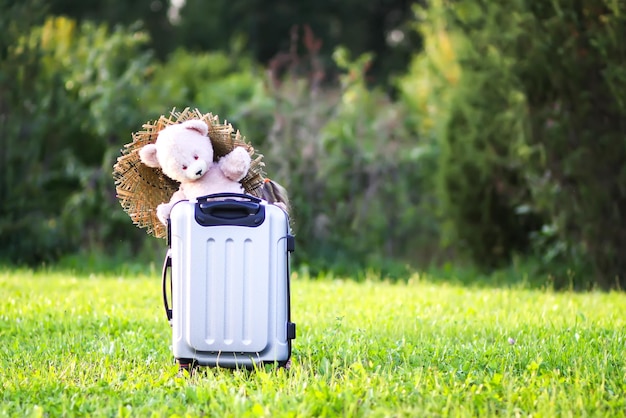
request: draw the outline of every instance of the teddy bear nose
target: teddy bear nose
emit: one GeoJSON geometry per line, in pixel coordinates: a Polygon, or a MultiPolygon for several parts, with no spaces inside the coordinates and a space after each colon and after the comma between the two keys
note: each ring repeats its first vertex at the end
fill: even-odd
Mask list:
{"type": "Polygon", "coordinates": [[[198,161],[194,161],[189,165],[186,176],[191,180],[196,180],[200,178],[205,174],[207,170],[207,166],[205,161],[199,160],[198,161]]]}

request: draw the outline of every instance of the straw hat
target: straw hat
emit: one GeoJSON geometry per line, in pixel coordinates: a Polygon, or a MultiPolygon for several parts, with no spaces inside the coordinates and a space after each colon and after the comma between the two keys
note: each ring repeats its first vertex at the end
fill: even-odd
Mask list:
{"type": "Polygon", "coordinates": [[[113,176],[115,180],[117,196],[123,209],[139,228],[146,228],[146,232],[158,238],[164,238],[167,232],[165,227],[156,216],[156,207],[160,204],[169,201],[172,195],[179,187],[179,183],[165,176],[160,168],[151,168],[141,162],[138,151],[145,145],[156,141],[158,133],[167,126],[193,119],[200,119],[207,123],[210,138],[212,142],[216,159],[227,154],[236,146],[244,146],[253,159],[248,173],[241,182],[246,193],[259,197],[262,193],[264,178],[262,155],[258,154],[239,132],[226,122],[220,124],[219,117],[210,113],[202,114],[198,109],[192,110],[187,108],[180,112],[172,111],[169,117],[161,116],[157,121],[145,123],[142,130],[132,134],[133,141],[125,146],[114,167],[113,176]]]}

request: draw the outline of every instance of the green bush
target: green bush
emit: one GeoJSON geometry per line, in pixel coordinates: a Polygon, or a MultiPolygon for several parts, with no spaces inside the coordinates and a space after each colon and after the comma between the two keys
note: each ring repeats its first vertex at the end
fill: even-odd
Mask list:
{"type": "Polygon", "coordinates": [[[189,106],[216,113],[232,122],[265,157],[267,175],[287,188],[291,200],[293,222],[298,242],[295,262],[317,270],[331,268],[354,272],[366,265],[389,271],[408,262],[428,262],[436,249],[436,228],[424,207],[430,202],[420,191],[423,173],[420,159],[427,155],[407,129],[408,115],[383,92],[366,88],[365,74],[371,58],[367,54],[352,62],[343,49],[336,54],[337,65],[345,72],[339,87],[328,80],[322,85],[322,68],[313,40],[309,39],[307,56],[280,56],[269,65],[269,78],[234,45],[229,52],[193,53],[180,49],[165,63],[155,67],[150,84],[142,101],[150,106],[150,114],[158,115],[174,107],[180,108],[189,106]]]}
{"type": "Polygon", "coordinates": [[[332,268],[336,271],[355,271],[367,266],[397,274],[403,271],[403,263],[429,263],[437,231],[426,208],[430,200],[422,192],[425,166],[420,165],[425,154],[418,140],[408,130],[408,114],[380,90],[366,88],[366,73],[371,57],[365,54],[352,61],[344,49],[337,49],[334,58],[343,72],[339,89],[320,88],[316,51],[310,51],[306,57],[283,62],[287,68],[271,67],[271,83],[276,111],[266,153],[268,165],[274,168],[275,180],[287,186],[293,206],[298,251],[296,255],[298,262],[316,269],[332,268]],[[294,68],[296,61],[301,68],[294,68]]]}
{"type": "Polygon", "coordinates": [[[150,56],[142,50],[146,38],[141,32],[121,29],[110,31],[105,27],[86,24],[79,26],[66,18],[49,18],[43,25],[32,29],[23,28],[8,46],[0,67],[2,78],[2,145],[0,217],[0,257],[17,262],[35,263],[54,259],[64,253],[89,245],[102,246],[108,239],[123,238],[129,223],[117,216],[112,208],[118,208],[110,175],[111,168],[119,149],[115,144],[141,121],[135,99],[143,85],[150,56]]]}
{"type": "Polygon", "coordinates": [[[180,49],[171,54],[166,62],[154,66],[147,89],[141,99],[142,105],[146,110],[146,121],[150,118],[156,119],[163,114],[167,114],[174,108],[181,110],[188,107],[219,115],[221,120],[227,120],[257,147],[263,145],[265,134],[269,129],[272,111],[270,98],[265,90],[263,69],[242,52],[243,44],[234,42],[229,52],[221,51],[195,53],[180,49]]]}
{"type": "Polygon", "coordinates": [[[532,134],[528,143],[536,152],[530,163],[527,177],[532,188],[535,204],[550,215],[551,225],[564,243],[563,250],[565,254],[588,258],[595,268],[597,281],[604,286],[626,286],[626,259],[622,256],[626,248],[626,153],[626,69],[623,64],[626,53],[626,3],[610,1],[584,1],[573,4],[562,0],[543,5],[528,2],[527,9],[532,18],[527,28],[537,35],[520,37],[525,47],[519,50],[518,74],[528,98],[532,134]]]}
{"type": "Polygon", "coordinates": [[[79,25],[67,18],[50,18],[41,26],[21,31],[9,48],[3,62],[21,64],[10,68],[17,81],[2,98],[4,107],[13,109],[2,119],[7,153],[3,154],[0,235],[0,258],[36,263],[59,259],[77,261],[70,254],[108,253],[113,261],[125,257],[147,257],[162,243],[134,227],[116,200],[111,170],[120,149],[143,124],[174,108],[193,107],[214,113],[234,124],[265,156],[267,174],[287,188],[292,199],[295,228],[299,245],[296,261],[317,269],[340,266],[353,270],[368,265],[379,269],[401,261],[428,260],[437,231],[425,208],[429,198],[420,193],[424,171],[421,162],[426,153],[407,129],[408,115],[380,90],[367,90],[365,76],[371,57],[365,55],[353,62],[342,51],[337,54],[337,64],[345,71],[340,88],[321,85],[321,66],[312,50],[311,68],[280,67],[279,59],[270,65],[271,78],[234,43],[229,52],[193,53],[178,49],[165,63],[157,63],[145,49],[147,38],[138,28],[116,29],[85,23],[79,25]]]}
{"type": "Polygon", "coordinates": [[[508,46],[509,40],[519,35],[524,17],[511,12],[511,4],[505,7],[461,1],[449,8],[441,2],[433,2],[430,9],[421,9],[421,30],[425,40],[425,53],[414,62],[409,73],[401,83],[406,99],[421,116],[422,130],[425,136],[434,138],[439,154],[438,167],[434,179],[446,242],[469,255],[472,260],[480,265],[494,267],[509,262],[513,253],[528,251],[530,243],[529,234],[541,226],[540,217],[533,211],[520,157],[526,149],[525,143],[527,134],[526,99],[515,73],[516,58],[508,46]]]}
{"type": "Polygon", "coordinates": [[[417,57],[401,85],[406,100],[419,115],[425,136],[434,138],[440,153],[436,189],[449,242],[466,251],[475,262],[489,266],[507,263],[515,253],[537,254],[547,262],[555,261],[584,268],[587,259],[596,267],[598,281],[604,285],[625,285],[626,263],[619,254],[626,248],[626,239],[623,216],[626,211],[625,171],[626,151],[625,147],[626,73],[623,64],[626,48],[622,41],[626,32],[626,4],[611,1],[551,2],[512,1],[504,5],[466,0],[452,3],[434,0],[428,9],[419,9],[420,29],[425,40],[425,52],[417,57]]]}

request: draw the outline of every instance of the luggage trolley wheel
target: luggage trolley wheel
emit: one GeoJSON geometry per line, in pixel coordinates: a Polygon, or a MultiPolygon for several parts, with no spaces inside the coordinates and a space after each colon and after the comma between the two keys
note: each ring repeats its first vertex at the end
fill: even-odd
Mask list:
{"type": "Polygon", "coordinates": [[[196,362],[194,360],[190,359],[176,359],[177,364],[178,362],[179,370],[179,374],[181,377],[184,376],[184,372],[187,371],[189,376],[193,375],[194,370],[197,366],[196,362]]]}
{"type": "MultiPolygon", "coordinates": [[[[179,376],[182,377],[188,376],[192,376],[195,370],[198,366],[197,362],[192,359],[176,359],[179,369],[179,376]],[[185,375],[185,371],[187,371],[187,375],[185,375]]],[[[277,370],[284,370],[288,372],[291,367],[291,356],[284,364],[277,365],[277,370]]],[[[262,362],[257,365],[260,367],[262,367],[264,363],[262,362]]]]}
{"type": "Polygon", "coordinates": [[[289,357],[289,359],[283,364],[280,367],[278,367],[287,371],[289,371],[291,367],[291,357],[289,357]]]}

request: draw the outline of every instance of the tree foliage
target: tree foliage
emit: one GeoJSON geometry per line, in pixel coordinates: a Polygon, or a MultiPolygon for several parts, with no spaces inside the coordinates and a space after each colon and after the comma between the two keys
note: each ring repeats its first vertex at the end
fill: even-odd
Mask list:
{"type": "Polygon", "coordinates": [[[131,34],[120,29],[110,33],[105,27],[88,23],[78,26],[73,21],[63,18],[49,18],[43,25],[26,28],[8,45],[0,70],[4,84],[0,100],[2,111],[2,155],[0,237],[2,244],[2,256],[17,261],[45,261],[71,250],[90,236],[97,236],[99,240],[116,235],[115,219],[121,220],[114,215],[107,223],[99,221],[111,217],[110,207],[115,199],[109,172],[115,156],[111,151],[111,144],[116,143],[138,122],[138,109],[134,102],[134,92],[142,88],[148,55],[141,51],[145,38],[138,32],[131,34]]]}
{"type": "Polygon", "coordinates": [[[0,249],[0,258],[39,263],[82,248],[127,253],[130,247],[150,247],[154,241],[132,225],[117,203],[110,173],[117,153],[142,123],[187,105],[212,112],[234,124],[265,156],[267,175],[287,187],[293,204],[294,223],[299,244],[296,261],[312,267],[382,265],[389,260],[424,264],[442,252],[438,240],[442,230],[445,243],[477,264],[490,267],[506,264],[518,254],[533,256],[552,269],[554,261],[570,270],[594,266],[600,284],[625,286],[626,266],[620,255],[625,249],[626,177],[626,70],[622,67],[626,54],[626,4],[607,0],[537,2],[512,0],[504,6],[494,2],[434,0],[416,10],[419,33],[402,41],[395,29],[405,30],[407,2],[398,0],[367,3],[297,3],[244,1],[235,3],[187,1],[175,26],[163,2],[137,2],[127,9],[112,0],[73,7],[63,0],[48,2],[54,13],[71,12],[75,18],[47,16],[48,10],[39,0],[0,3],[0,249]],[[392,74],[402,60],[395,55],[424,38],[424,50],[416,50],[409,71],[398,80],[402,99],[395,100],[369,77],[392,74]],[[340,38],[347,48],[335,48],[340,38]]]}
{"type": "Polygon", "coordinates": [[[507,47],[508,40],[517,36],[522,29],[518,15],[509,13],[509,9],[492,3],[479,5],[469,2],[459,2],[447,9],[442,2],[434,2],[431,9],[421,10],[423,36],[426,43],[425,54],[413,64],[412,73],[404,83],[404,89],[409,98],[421,111],[424,136],[434,136],[439,153],[439,165],[434,180],[448,241],[467,253],[476,262],[485,266],[494,267],[510,260],[511,253],[528,251],[530,233],[541,226],[537,214],[523,208],[528,207],[530,191],[524,180],[519,155],[523,151],[526,138],[526,101],[514,71],[516,60],[507,47]],[[419,91],[420,86],[430,84],[425,91],[419,91]],[[508,27],[506,33],[502,33],[502,27],[508,27]]]}
{"type": "Polygon", "coordinates": [[[98,24],[103,24],[109,27],[122,26],[126,27],[140,24],[149,36],[143,48],[149,46],[159,57],[164,58],[176,47],[175,30],[168,17],[169,6],[171,2],[167,0],[135,0],[131,1],[115,0],[92,0],[79,2],[72,0],[47,0],[49,14],[68,17],[80,23],[91,22],[98,24]]]}
{"type": "Polygon", "coordinates": [[[365,79],[371,56],[365,54],[353,59],[346,49],[338,49],[333,57],[343,72],[340,89],[331,91],[320,88],[318,80],[320,67],[313,42],[308,41],[307,54],[281,62],[288,68],[270,67],[271,91],[276,111],[267,144],[267,161],[276,180],[286,185],[293,203],[296,237],[301,253],[297,254],[298,261],[313,268],[351,269],[374,265],[390,274],[393,261],[428,262],[425,256],[432,248],[433,237],[437,233],[427,210],[428,200],[420,193],[427,173],[420,164],[419,144],[407,129],[407,115],[403,107],[396,105],[382,90],[369,90],[365,79]]]}
{"type": "Polygon", "coordinates": [[[257,61],[266,64],[280,52],[284,52],[293,45],[292,29],[297,26],[309,25],[322,41],[320,55],[328,69],[333,68],[332,53],[337,46],[343,45],[356,54],[374,52],[375,56],[370,76],[376,76],[376,83],[385,83],[387,75],[403,71],[414,47],[419,46],[419,40],[415,33],[406,29],[411,17],[410,0],[378,0],[365,2],[353,0],[336,1],[332,0],[299,1],[281,0],[184,0],[180,9],[173,8],[169,0],[143,0],[130,2],[123,0],[97,0],[79,3],[67,0],[53,0],[49,2],[51,13],[66,15],[79,21],[90,20],[114,25],[119,24],[127,26],[140,20],[151,37],[150,46],[163,61],[179,47],[192,52],[201,52],[227,50],[234,42],[245,42],[249,55],[257,61]]]}
{"type": "Polygon", "coordinates": [[[0,106],[2,110],[0,210],[0,258],[18,262],[38,263],[52,260],[79,249],[132,254],[150,240],[143,232],[135,228],[116,200],[111,173],[114,162],[124,144],[130,142],[132,132],[140,130],[143,123],[177,108],[192,106],[240,119],[239,127],[250,131],[250,139],[262,138],[258,117],[263,116],[263,82],[250,59],[222,52],[191,54],[181,50],[167,63],[156,62],[146,48],[148,36],[137,27],[109,29],[105,24],[97,25],[88,21],[80,24],[68,18],[50,17],[40,25],[33,24],[18,30],[12,42],[7,44],[0,72],[2,83],[0,106]],[[246,103],[258,112],[257,119],[246,114],[246,103]]]}
{"type": "Polygon", "coordinates": [[[422,35],[425,39],[425,53],[415,60],[402,86],[408,101],[421,116],[425,135],[431,135],[440,149],[439,165],[436,176],[442,218],[448,227],[449,239],[468,253],[478,264],[493,265],[509,261],[512,254],[538,251],[567,263],[583,257],[593,264],[603,285],[615,284],[615,276],[624,285],[626,266],[619,255],[625,249],[624,220],[624,165],[626,161],[624,103],[626,72],[623,67],[626,50],[621,40],[626,33],[625,3],[609,1],[556,1],[548,3],[517,0],[503,5],[485,1],[432,2],[429,9],[420,9],[422,35]]]}
{"type": "Polygon", "coordinates": [[[626,55],[626,3],[611,1],[584,1],[574,2],[558,1],[548,7],[528,2],[528,10],[533,18],[529,29],[537,29],[537,36],[524,36],[524,60],[520,59],[519,72],[528,100],[530,112],[530,146],[537,152],[531,162],[528,178],[538,207],[550,214],[552,225],[570,250],[587,256],[595,268],[599,282],[605,286],[626,286],[626,261],[622,255],[626,249],[626,153],[626,55]]]}

